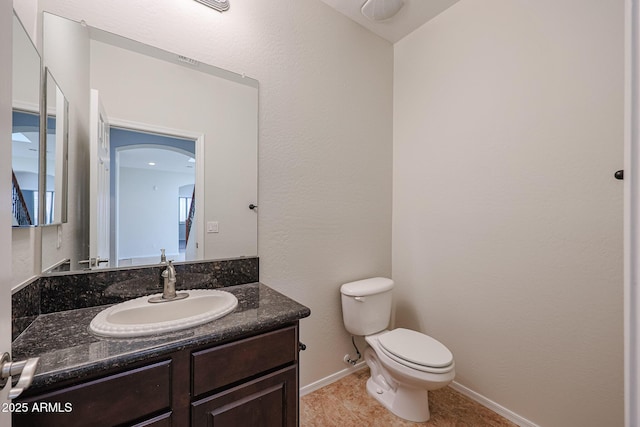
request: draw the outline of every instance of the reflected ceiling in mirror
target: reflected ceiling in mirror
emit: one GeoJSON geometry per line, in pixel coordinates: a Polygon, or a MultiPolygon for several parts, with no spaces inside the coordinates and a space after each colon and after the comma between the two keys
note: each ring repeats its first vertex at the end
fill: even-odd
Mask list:
{"type": "MultiPolygon", "coordinates": [[[[195,190],[190,197],[184,196],[184,183],[171,179],[170,172],[143,175],[154,159],[147,159],[137,167],[129,155],[120,166],[118,153],[109,155],[115,164],[109,164],[108,169],[111,185],[101,190],[90,176],[96,176],[93,160],[69,162],[69,176],[85,177],[86,182],[69,182],[69,196],[79,198],[70,204],[81,206],[79,217],[69,216],[69,229],[82,229],[81,224],[89,224],[76,242],[63,235],[63,241],[76,250],[54,250],[58,237],[52,233],[43,233],[42,255],[44,271],[64,263],[72,270],[81,270],[90,265],[94,268],[117,267],[124,265],[154,264],[160,261],[160,249],[176,247],[167,257],[183,260],[208,260],[257,255],[257,212],[248,206],[257,202],[258,84],[256,80],[103,31],[64,18],[44,13],[43,24],[45,65],[51,68],[63,91],[69,96],[71,129],[110,128],[194,141],[195,145],[192,168],[195,172],[195,190]],[[76,109],[89,104],[84,88],[66,88],[65,84],[83,79],[89,82],[90,90],[95,90],[102,106],[103,125],[96,125],[98,114],[76,109]],[[129,235],[118,231],[127,218],[142,215],[141,220],[153,230],[136,238],[149,244],[136,245],[123,241],[129,235]],[[142,207],[156,206],[153,210],[128,208],[124,212],[118,205],[118,198],[134,186],[123,182],[125,176],[135,176],[136,193],[126,197],[134,197],[142,207]],[[85,62],[71,68],[63,60],[67,46],[86,46],[88,52],[76,55],[85,62]],[[106,190],[110,202],[105,213],[109,222],[98,220],[92,207],[106,190]],[[188,241],[184,238],[186,199],[194,199],[195,210],[188,241]],[[108,256],[92,250],[105,242],[94,238],[100,232],[108,236],[108,256]],[[64,41],[70,35],[86,37],[88,41],[64,41]],[[145,246],[138,254],[129,252],[135,246],[145,246]],[[88,76],[73,75],[86,68],[88,76]],[[168,245],[159,236],[172,240],[168,245]],[[87,185],[86,195],[80,189],[87,185]]],[[[88,153],[105,143],[111,137],[88,135],[95,141],[84,148],[82,138],[71,134],[68,157],[79,157],[77,151],[88,153]]],[[[130,142],[130,146],[144,146],[144,140],[130,142]]]]}

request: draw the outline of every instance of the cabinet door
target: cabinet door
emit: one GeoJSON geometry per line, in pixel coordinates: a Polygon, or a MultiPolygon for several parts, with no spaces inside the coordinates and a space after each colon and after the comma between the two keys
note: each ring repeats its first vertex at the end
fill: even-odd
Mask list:
{"type": "Polygon", "coordinates": [[[209,426],[226,427],[250,426],[255,427],[295,427],[297,423],[298,404],[297,364],[290,367],[259,378],[225,391],[197,401],[192,404],[192,427],[205,427],[209,426]]]}

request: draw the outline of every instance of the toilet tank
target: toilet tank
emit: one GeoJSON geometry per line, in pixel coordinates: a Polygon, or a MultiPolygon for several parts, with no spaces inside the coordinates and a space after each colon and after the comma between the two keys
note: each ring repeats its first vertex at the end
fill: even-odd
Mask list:
{"type": "Polygon", "coordinates": [[[387,328],[390,320],[392,301],[392,291],[394,283],[391,279],[378,277],[343,284],[341,287],[341,295],[343,318],[345,327],[352,335],[361,336],[367,336],[381,331],[387,328]]]}

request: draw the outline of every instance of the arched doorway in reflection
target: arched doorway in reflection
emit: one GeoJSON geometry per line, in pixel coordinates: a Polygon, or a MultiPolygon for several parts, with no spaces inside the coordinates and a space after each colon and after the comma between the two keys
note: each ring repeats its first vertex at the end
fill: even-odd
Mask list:
{"type": "Polygon", "coordinates": [[[111,259],[117,260],[118,266],[141,265],[159,262],[161,249],[165,249],[167,258],[177,261],[193,259],[188,237],[195,234],[193,217],[195,210],[195,140],[115,127],[112,126],[110,133],[112,170],[111,179],[111,259]]]}

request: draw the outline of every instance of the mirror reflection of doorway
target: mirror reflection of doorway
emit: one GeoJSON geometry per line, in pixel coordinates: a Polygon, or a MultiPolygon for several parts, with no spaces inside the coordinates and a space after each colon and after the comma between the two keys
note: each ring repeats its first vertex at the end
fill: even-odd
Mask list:
{"type": "Polygon", "coordinates": [[[110,132],[112,169],[111,180],[111,259],[117,260],[118,266],[153,264],[160,261],[161,248],[166,250],[167,259],[182,261],[191,259],[190,253],[195,253],[195,238],[189,240],[188,235],[196,236],[193,218],[195,211],[195,141],[158,134],[114,127],[110,132]]]}

